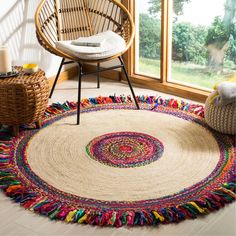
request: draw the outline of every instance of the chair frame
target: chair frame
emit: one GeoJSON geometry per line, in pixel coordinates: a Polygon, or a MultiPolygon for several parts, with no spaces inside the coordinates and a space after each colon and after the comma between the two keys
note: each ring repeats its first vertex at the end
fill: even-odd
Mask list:
{"type": "MultiPolygon", "coordinates": [[[[39,42],[46,50],[58,56],[63,57],[60,65],[50,93],[50,99],[52,96],[63,66],[64,65],[76,62],[79,68],[78,83],[78,97],[77,120],[77,124],[80,124],[80,122],[81,87],[82,77],[86,75],[97,74],[97,88],[100,88],[100,73],[106,71],[121,68],[123,71],[126,78],[134,100],[137,109],[140,109],[126,68],[122,56],[129,48],[134,38],[134,23],[132,17],[126,8],[121,3],[116,0],[101,0],[91,1],[91,6],[87,6],[87,0],[77,0],[78,3],[82,4],[83,11],[79,8],[71,7],[67,6],[62,9],[57,6],[58,1],[61,1],[62,5],[68,3],[73,3],[76,1],[60,0],[42,0],[37,9],[35,15],[36,34],[39,42]],[[126,40],[126,46],[125,50],[108,58],[96,60],[84,60],[56,48],[55,42],[61,40],[62,36],[60,32],[60,26],[59,13],[66,12],[75,11],[76,8],[88,21],[88,26],[84,27],[80,26],[76,28],[82,34],[93,35],[94,32],[89,14],[97,14],[99,18],[104,18],[109,24],[114,24],[113,28],[126,40]],[[102,62],[109,61],[116,58],[119,59],[120,64],[106,68],[101,68],[100,65],[102,62]],[[97,70],[90,72],[83,72],[83,63],[97,63],[97,70]],[[112,13],[108,15],[108,6],[105,14],[103,11],[106,3],[109,7],[112,6],[112,13]],[[123,17],[119,16],[119,22],[116,22],[117,17],[116,15],[118,11],[123,17]],[[81,31],[86,28],[86,33],[81,31]],[[103,6],[98,5],[104,2],[103,6]]],[[[68,40],[76,39],[76,32],[69,30],[64,30],[66,33],[64,37],[68,40]]],[[[85,24],[84,19],[83,18],[81,24],[85,24]]],[[[93,21],[97,24],[96,20],[93,21]]],[[[69,19],[73,21],[75,19],[69,19]]],[[[76,24],[74,21],[72,24],[76,24]]],[[[103,23],[103,29],[105,24],[103,23]]]]}

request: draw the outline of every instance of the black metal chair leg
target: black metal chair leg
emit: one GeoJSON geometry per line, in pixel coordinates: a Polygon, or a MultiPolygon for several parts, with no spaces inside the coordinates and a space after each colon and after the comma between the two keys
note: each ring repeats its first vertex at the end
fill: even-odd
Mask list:
{"type": "Polygon", "coordinates": [[[132,85],[129,78],[128,73],[123,60],[120,56],[119,59],[122,65],[122,67],[124,71],[128,84],[132,94],[134,100],[137,108],[139,110],[140,108],[135,95],[132,85]]]}
{"type": "Polygon", "coordinates": [[[51,98],[53,94],[54,90],[58,80],[62,67],[65,61],[65,58],[63,58],[60,65],[55,79],[51,90],[49,98],[51,98]]]}
{"type": "Polygon", "coordinates": [[[97,88],[100,88],[100,72],[99,74],[100,67],[100,63],[97,63],[97,72],[98,70],[97,75],[97,88]]]}
{"type": "Polygon", "coordinates": [[[79,71],[78,86],[78,94],[77,109],[77,125],[81,124],[80,123],[80,111],[81,95],[81,87],[82,73],[83,73],[82,68],[82,66],[79,62],[79,71]]]}

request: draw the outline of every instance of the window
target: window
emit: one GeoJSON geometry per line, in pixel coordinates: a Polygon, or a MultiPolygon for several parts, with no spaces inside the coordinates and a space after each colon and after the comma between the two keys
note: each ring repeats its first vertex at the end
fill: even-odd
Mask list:
{"type": "Polygon", "coordinates": [[[236,53],[235,16],[235,9],[236,1],[228,0],[193,0],[177,1],[173,0],[169,6],[172,10],[170,27],[172,32],[171,37],[172,49],[170,67],[171,68],[168,80],[196,87],[207,89],[213,88],[214,84],[224,79],[224,77],[229,76],[236,73],[236,53]]]}
{"type": "Polygon", "coordinates": [[[128,0],[124,0],[126,4],[135,15],[136,33],[136,37],[131,64],[133,70],[131,76],[138,78],[152,78],[156,80],[156,83],[162,83],[168,90],[168,86],[172,86],[171,91],[174,85],[180,90],[190,91],[190,93],[201,94],[205,96],[210,93],[203,92],[211,90],[214,84],[230,76],[236,74],[236,0],[141,0],[134,0],[131,5],[128,0]]]}
{"type": "MultiPolygon", "coordinates": [[[[161,14],[157,14],[154,18],[152,14],[151,14],[149,10],[152,6],[149,0],[144,0],[140,1],[137,1],[136,8],[136,27],[136,42],[136,64],[135,69],[137,74],[141,74],[158,78],[160,77],[160,66],[161,44],[161,14]]],[[[158,4],[162,5],[161,4],[160,0],[158,0],[158,4]]]]}

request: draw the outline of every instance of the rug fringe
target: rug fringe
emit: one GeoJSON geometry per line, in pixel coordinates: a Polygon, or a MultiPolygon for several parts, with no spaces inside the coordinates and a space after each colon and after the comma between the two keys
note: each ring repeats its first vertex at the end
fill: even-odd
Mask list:
{"type": "MultiPolygon", "coordinates": [[[[11,147],[13,143],[11,138],[6,132],[2,131],[0,133],[1,140],[0,147],[0,187],[5,193],[9,197],[16,202],[21,204],[25,208],[40,214],[47,216],[52,220],[62,220],[68,223],[75,223],[96,225],[103,226],[111,226],[120,227],[126,225],[130,226],[139,225],[153,225],[173,223],[177,223],[186,219],[194,219],[200,215],[204,215],[219,209],[232,202],[236,199],[236,182],[234,176],[231,182],[224,183],[218,188],[199,199],[187,203],[166,208],[134,211],[113,211],[104,209],[101,211],[95,211],[91,209],[76,209],[54,199],[49,199],[48,197],[40,195],[37,191],[34,192],[21,184],[14,173],[13,166],[11,162],[11,147]]],[[[137,98],[140,103],[144,103],[152,105],[151,109],[153,110],[160,106],[172,108],[190,112],[204,118],[204,107],[201,105],[192,105],[183,101],[172,99],[162,99],[161,97],[147,96],[138,96],[137,98]]],[[[83,99],[81,103],[81,107],[86,107],[93,106],[97,104],[122,103],[132,103],[131,97],[119,96],[111,96],[109,97],[100,97],[87,99],[83,99]]],[[[64,112],[75,110],[78,105],[74,102],[67,102],[62,104],[55,103],[48,107],[45,112],[45,117],[66,113],[64,112]]]]}
{"type": "MultiPolygon", "coordinates": [[[[137,96],[136,98],[138,102],[142,104],[143,103],[151,105],[154,105],[149,109],[154,110],[159,106],[168,108],[172,108],[192,113],[199,116],[200,117],[204,118],[204,106],[199,104],[191,104],[182,100],[172,99],[164,99],[159,96],[137,96]]],[[[115,104],[119,103],[124,104],[132,104],[132,100],[131,96],[127,96],[121,95],[122,96],[117,96],[101,97],[101,96],[94,98],[86,98],[82,99],[81,104],[81,108],[86,108],[94,105],[105,104],[115,104]]],[[[69,102],[67,100],[64,104],[58,103],[54,103],[47,108],[45,112],[45,116],[55,115],[57,114],[61,114],[67,111],[74,110],[77,108],[77,103],[73,102],[69,102]]]]}

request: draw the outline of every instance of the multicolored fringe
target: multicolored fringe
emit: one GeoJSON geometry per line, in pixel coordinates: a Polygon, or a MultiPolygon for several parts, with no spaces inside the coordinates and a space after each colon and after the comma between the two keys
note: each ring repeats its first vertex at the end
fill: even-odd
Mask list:
{"type": "MultiPolygon", "coordinates": [[[[138,101],[138,102],[142,104],[143,103],[147,104],[152,105],[151,111],[152,110],[153,110],[160,106],[165,107],[172,108],[188,112],[193,113],[201,117],[204,117],[204,107],[203,105],[195,104],[191,104],[182,100],[170,99],[164,99],[159,96],[138,96],[136,97],[138,101]]],[[[132,104],[132,101],[131,96],[127,96],[127,97],[123,95],[124,96],[116,96],[102,97],[100,96],[96,98],[86,98],[82,99],[81,103],[81,107],[84,108],[89,107],[94,105],[107,104],[115,104],[119,103],[124,104],[132,104]]],[[[51,106],[46,109],[45,115],[54,115],[63,113],[72,109],[72,110],[77,108],[77,103],[73,102],[69,102],[67,100],[64,104],[56,103],[52,104],[51,106]]]]}
{"type": "MultiPolygon", "coordinates": [[[[1,130],[0,133],[0,187],[5,193],[9,197],[14,201],[18,203],[25,208],[48,217],[52,220],[62,220],[68,223],[75,223],[96,225],[103,226],[111,226],[120,227],[126,225],[130,226],[139,225],[156,225],[160,224],[176,223],[186,219],[194,219],[199,215],[204,215],[219,209],[232,202],[236,199],[236,173],[231,173],[231,178],[229,182],[222,184],[222,186],[210,192],[206,195],[198,199],[178,205],[174,205],[166,208],[143,210],[110,210],[104,209],[100,210],[84,209],[77,209],[65,203],[33,191],[30,187],[26,186],[17,178],[11,158],[11,148],[14,141],[7,131],[1,130]]],[[[172,99],[163,99],[159,97],[139,96],[138,101],[142,104],[149,104],[151,111],[161,106],[175,109],[192,113],[202,118],[204,117],[204,107],[201,105],[193,105],[185,102],[172,99]]],[[[114,96],[103,97],[83,99],[81,103],[81,108],[93,107],[100,104],[128,103],[132,103],[131,97],[122,96],[118,97],[114,96]]],[[[54,103],[46,109],[44,119],[55,116],[60,116],[60,114],[65,114],[70,111],[76,110],[77,104],[72,102],[65,102],[64,104],[54,103]]],[[[234,140],[234,165],[236,160],[236,143],[235,136],[231,138],[234,140]]]]}

